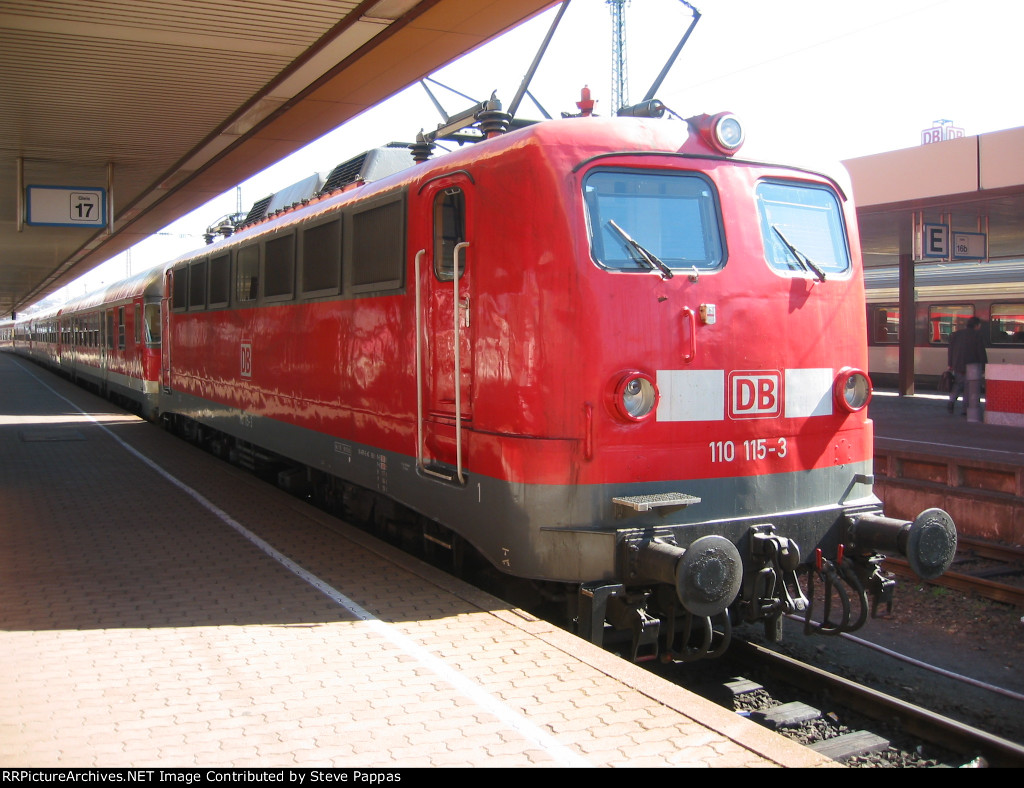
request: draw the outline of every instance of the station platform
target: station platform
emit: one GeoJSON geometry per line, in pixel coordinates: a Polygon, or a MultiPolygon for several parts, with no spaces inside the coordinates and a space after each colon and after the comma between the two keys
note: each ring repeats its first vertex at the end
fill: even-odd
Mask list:
{"type": "Polygon", "coordinates": [[[875,423],[875,440],[882,446],[916,445],[920,450],[946,454],[952,453],[962,456],[971,456],[1024,466],[1024,428],[968,421],[962,414],[963,402],[961,397],[955,415],[948,412],[948,395],[926,391],[910,396],[900,396],[893,390],[876,390],[869,405],[869,415],[875,423]]]}
{"type": "Polygon", "coordinates": [[[691,767],[828,766],[830,761],[408,556],[213,457],[26,361],[3,351],[0,361],[0,768],[361,768],[571,766],[691,767]]]}

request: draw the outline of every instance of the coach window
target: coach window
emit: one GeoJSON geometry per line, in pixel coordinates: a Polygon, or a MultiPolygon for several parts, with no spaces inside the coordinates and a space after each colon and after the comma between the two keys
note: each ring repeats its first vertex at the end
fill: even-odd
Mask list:
{"type": "Polygon", "coordinates": [[[652,170],[595,170],[585,178],[584,192],[593,258],[602,268],[633,272],[657,270],[663,265],[676,270],[713,270],[721,267],[725,259],[720,217],[716,195],[710,183],[701,176],[652,170]]]}
{"type": "Polygon", "coordinates": [[[206,305],[207,285],[207,268],[208,264],[206,258],[192,263],[188,266],[188,307],[190,311],[205,309],[206,305]]]}
{"type": "Polygon", "coordinates": [[[230,253],[224,253],[210,258],[209,267],[209,279],[208,304],[211,308],[227,306],[229,299],[231,277],[230,268],[230,253]]]}
{"type": "Polygon", "coordinates": [[[117,332],[118,336],[117,345],[118,349],[124,350],[126,345],[125,332],[125,307],[119,307],[117,314],[117,332]]]}
{"type": "Polygon", "coordinates": [[[990,311],[990,344],[1024,344],[1024,304],[1020,303],[991,304],[990,311]]]}
{"type": "Polygon", "coordinates": [[[265,299],[271,301],[281,301],[290,299],[294,294],[295,268],[295,234],[288,234],[267,241],[265,248],[263,294],[265,299]]]}
{"type": "Polygon", "coordinates": [[[255,302],[258,294],[259,272],[259,246],[254,244],[240,249],[236,255],[235,286],[235,304],[241,304],[255,302]]]}
{"type": "Polygon", "coordinates": [[[106,311],[106,338],[105,345],[107,349],[114,349],[114,314],[112,309],[106,311]]]}
{"type": "Polygon", "coordinates": [[[872,312],[873,340],[875,344],[897,344],[899,339],[899,316],[900,312],[898,306],[887,305],[873,307],[872,312]]]}
{"type": "Polygon", "coordinates": [[[134,307],[134,341],[137,346],[141,344],[142,338],[142,307],[137,304],[134,307]]]}
{"type": "Polygon", "coordinates": [[[346,215],[345,257],[351,292],[358,293],[396,289],[402,287],[405,255],[405,209],[404,194],[392,194],[370,202],[359,210],[346,215]]]}
{"type": "MultiPolygon", "coordinates": [[[[434,267],[437,278],[442,281],[451,281],[453,277],[454,251],[457,244],[466,240],[465,194],[457,186],[440,191],[435,198],[433,218],[434,232],[434,267]]],[[[459,277],[464,273],[464,256],[459,263],[459,277]]]]}
{"type": "Polygon", "coordinates": [[[325,296],[339,294],[341,287],[341,220],[337,219],[305,230],[301,236],[301,261],[302,293],[307,296],[325,296]]]}
{"type": "Polygon", "coordinates": [[[159,303],[146,303],[144,311],[145,317],[146,345],[152,347],[160,346],[161,334],[160,307],[159,303]]]}
{"type": "Polygon", "coordinates": [[[957,304],[953,305],[931,305],[928,310],[929,344],[948,344],[950,335],[955,331],[966,326],[967,321],[974,316],[974,306],[970,304],[957,304]]]}
{"type": "Polygon", "coordinates": [[[772,268],[778,271],[821,279],[830,274],[842,274],[850,268],[850,258],[840,205],[834,191],[822,186],[802,183],[766,181],[759,184],[756,191],[761,221],[761,231],[767,261],[772,268]]]}

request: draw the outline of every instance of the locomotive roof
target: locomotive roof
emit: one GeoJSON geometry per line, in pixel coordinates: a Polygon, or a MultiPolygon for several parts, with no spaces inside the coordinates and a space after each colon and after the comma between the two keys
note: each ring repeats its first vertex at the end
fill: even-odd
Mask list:
{"type": "MultiPolygon", "coordinates": [[[[437,155],[419,164],[412,163],[412,152],[392,150],[409,156],[410,167],[398,167],[374,180],[356,180],[339,189],[327,190],[279,211],[275,215],[243,225],[232,235],[187,253],[165,264],[162,268],[172,267],[207,254],[214,254],[267,232],[280,232],[350,201],[405,187],[414,189],[433,178],[462,168],[472,172],[486,169],[488,163],[504,156],[526,156],[526,150],[543,151],[543,155],[570,170],[595,156],[618,153],[649,152],[727,159],[708,147],[688,122],[682,120],[592,116],[542,121],[437,155]]],[[[829,176],[823,175],[841,191],[845,191],[829,176]]],[[[729,159],[741,164],[753,162],[729,159]]],[[[362,160],[364,154],[349,161],[362,160]]]]}

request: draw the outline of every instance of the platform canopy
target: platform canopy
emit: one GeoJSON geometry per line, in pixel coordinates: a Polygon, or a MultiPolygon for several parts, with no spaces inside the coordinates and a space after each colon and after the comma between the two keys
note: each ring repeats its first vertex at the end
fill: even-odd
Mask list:
{"type": "Polygon", "coordinates": [[[245,0],[163,0],[154,3],[137,0],[4,0],[0,7],[0,318],[21,310],[398,91],[553,4],[552,0],[245,0]],[[85,223],[102,216],[109,203],[110,228],[85,223]],[[32,225],[20,221],[28,188],[32,225]]]}
{"type": "Polygon", "coordinates": [[[1024,258],[1024,127],[974,136],[958,136],[911,148],[844,161],[853,185],[866,276],[879,272],[870,269],[891,268],[898,271],[899,327],[899,392],[905,396],[915,393],[916,333],[915,283],[919,267],[971,261],[982,267],[994,261],[1024,258]]]}
{"type": "Polygon", "coordinates": [[[898,266],[901,254],[911,256],[924,266],[941,259],[928,260],[915,253],[915,222],[949,226],[950,231],[986,235],[986,256],[993,260],[1024,257],[1024,127],[964,137],[843,161],[852,179],[865,267],[898,266]]]}

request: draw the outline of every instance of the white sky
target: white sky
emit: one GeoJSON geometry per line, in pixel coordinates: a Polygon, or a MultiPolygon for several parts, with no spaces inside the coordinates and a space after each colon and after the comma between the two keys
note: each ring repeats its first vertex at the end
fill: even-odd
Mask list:
{"type": "MultiPolygon", "coordinates": [[[[939,119],[948,119],[971,135],[1024,126],[1024,103],[1019,102],[1020,49],[1024,26],[1024,3],[1013,0],[694,0],[703,16],[656,96],[682,117],[728,110],[738,114],[746,129],[744,156],[806,165],[842,176],[840,160],[919,145],[922,131],[939,119]]],[[[325,172],[362,151],[394,140],[411,141],[419,129],[433,129],[441,118],[418,84],[240,185],[243,212],[254,202],[317,171],[325,172]]],[[[609,114],[611,83],[611,16],[605,0],[573,0],[529,89],[552,116],[575,110],[581,86],[590,85],[598,114],[609,114]]],[[[553,18],[552,10],[436,73],[433,78],[481,101],[495,91],[507,107],[553,18]]],[[[690,10],[678,0],[631,0],[626,9],[629,101],[640,102],[690,22],[690,10]]],[[[236,210],[237,194],[234,189],[65,288],[66,296],[76,296],[167,260],[203,245],[202,232],[215,220],[236,210]]],[[[441,90],[434,90],[450,115],[469,107],[468,101],[441,90]]],[[[518,113],[522,117],[541,117],[527,98],[518,113]]]]}

